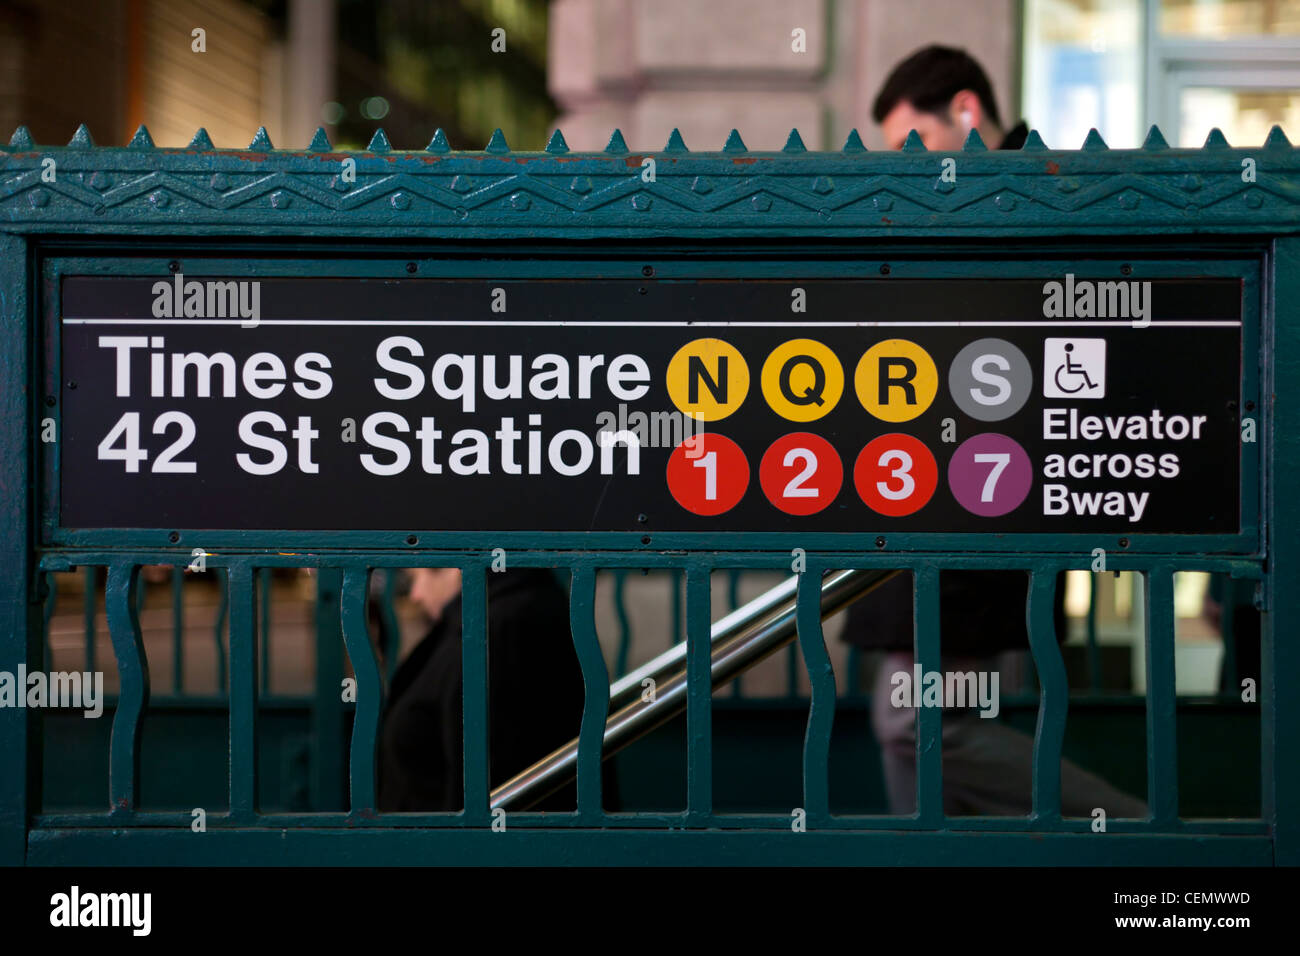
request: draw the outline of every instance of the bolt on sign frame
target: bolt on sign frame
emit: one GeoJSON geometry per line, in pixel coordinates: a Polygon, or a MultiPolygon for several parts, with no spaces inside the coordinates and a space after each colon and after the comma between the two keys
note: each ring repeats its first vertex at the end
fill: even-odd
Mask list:
{"type": "Polygon", "coordinates": [[[320,130],[305,151],[275,150],[263,129],[246,150],[216,149],[201,129],[187,149],[156,149],[143,126],[125,149],[97,147],[83,126],[66,147],[38,146],[24,127],[0,151],[0,340],[3,527],[0,531],[0,670],[41,668],[43,572],[95,566],[107,568],[107,616],[122,683],[112,727],[108,799],[101,813],[42,813],[40,713],[0,707],[0,863],[37,863],[657,863],[1300,864],[1300,501],[1289,491],[1300,468],[1300,156],[1277,128],[1259,148],[1232,148],[1216,130],[1200,150],[1170,149],[1154,127],[1139,150],[1109,150],[1094,131],[1078,151],[1048,149],[1035,132],[1017,152],[988,151],[974,133],[961,153],[928,153],[914,132],[900,152],[868,153],[855,131],[840,152],[808,152],[795,131],[782,151],[750,152],[734,130],[720,152],[689,151],[676,130],[661,152],[633,153],[616,130],[604,153],[571,153],[557,131],[543,153],[512,152],[498,130],[483,151],[453,152],[440,131],[425,151],[394,151],[381,130],[363,153],[337,153],[320,130]],[[93,506],[68,524],[64,380],[60,325],[67,276],[166,279],[179,270],[192,278],[455,280],[653,284],[780,278],[784,290],[801,282],[1060,279],[1067,274],[1138,280],[1233,278],[1241,284],[1241,371],[1230,401],[1258,411],[1258,442],[1240,444],[1237,511],[1226,526],[1116,536],[1079,530],[910,530],[906,523],[843,532],[745,526],[580,531],[550,528],[409,527],[283,528],[98,522],[93,506]],[[904,817],[831,814],[827,765],[835,693],[817,608],[823,571],[901,567],[915,574],[916,650],[924,671],[939,667],[938,569],[1019,569],[1032,575],[1026,612],[1041,687],[1031,814],[1011,819],[944,815],[938,710],[919,711],[917,813],[904,817]],[[709,662],[710,574],[713,569],[790,569],[792,548],[807,553],[798,591],[798,643],[813,683],[803,762],[804,833],[793,830],[790,814],[717,814],[712,799],[709,662]],[[486,576],[497,547],[516,565],[570,569],[573,638],[586,683],[574,813],[511,813],[507,833],[493,832],[487,766],[486,576]],[[185,565],[196,545],[229,577],[229,807],[196,839],[189,814],[139,809],[139,731],[150,681],[132,596],[141,564],[185,565]],[[289,566],[337,574],[341,628],[359,681],[346,813],[268,814],[256,806],[257,663],[254,583],[262,569],[289,566]],[[465,810],[450,814],[376,814],[374,748],[384,690],[363,617],[370,569],[458,565],[464,573],[465,810]],[[1095,547],[1106,549],[1109,570],[1137,571],[1145,579],[1148,818],[1112,820],[1105,834],[1061,813],[1059,764],[1068,702],[1065,671],[1050,629],[1056,573],[1090,567],[1095,547]],[[608,814],[600,805],[600,749],[610,686],[592,621],[596,570],[653,567],[686,573],[688,803],[683,813],[608,814]],[[1178,815],[1173,572],[1204,570],[1256,582],[1263,618],[1260,818],[1191,821],[1178,815]],[[44,419],[54,419],[60,441],[40,441],[44,419]]]}

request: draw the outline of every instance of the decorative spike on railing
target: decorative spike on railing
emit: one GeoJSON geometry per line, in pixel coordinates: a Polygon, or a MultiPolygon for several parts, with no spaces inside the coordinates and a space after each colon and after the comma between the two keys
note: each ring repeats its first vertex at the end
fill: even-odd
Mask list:
{"type": "MultiPolygon", "coordinates": [[[[504,168],[497,160],[511,152],[502,131],[495,130],[485,147],[455,152],[440,129],[426,148],[447,163],[425,163],[416,156],[397,154],[383,129],[375,130],[367,149],[377,155],[393,151],[391,172],[419,178],[427,174],[463,199],[433,198],[433,206],[452,210],[453,225],[507,231],[533,222],[554,204],[536,201],[552,178],[563,175],[566,199],[559,201],[593,230],[634,227],[627,220],[657,225],[708,216],[722,221],[752,227],[752,211],[766,213],[765,222],[804,221],[816,228],[847,229],[936,230],[968,227],[992,208],[998,224],[1026,223],[1049,207],[1090,229],[1140,205],[1132,224],[1146,232],[1185,221],[1189,209],[1144,184],[1153,176],[1191,192],[1231,174],[1245,147],[1233,149],[1216,129],[1201,150],[1170,149],[1158,128],[1150,128],[1140,148],[1109,149],[1095,129],[1080,148],[1054,150],[1051,164],[1027,157],[996,159],[976,130],[961,144],[976,182],[993,183],[993,202],[951,208],[941,198],[952,189],[941,183],[925,202],[901,204],[899,189],[933,174],[923,139],[912,129],[900,150],[881,151],[868,157],[859,132],[850,131],[839,154],[809,149],[798,129],[790,129],[782,147],[750,152],[737,129],[730,130],[719,152],[690,153],[679,129],[671,130],[663,152],[679,178],[667,177],[668,189],[688,188],[692,196],[716,198],[683,210],[652,179],[621,201],[604,205],[586,200],[618,178],[638,175],[625,163],[629,149],[621,130],[614,129],[604,152],[571,150],[559,128],[552,131],[543,154],[530,149],[504,168]],[[1051,175],[1051,201],[1021,201],[996,178],[1051,175]],[[858,167],[880,179],[865,196],[836,192],[838,203],[830,210],[821,198],[847,184],[858,167]],[[795,204],[774,204],[769,185],[754,176],[799,173],[786,183],[795,204]],[[1129,179],[1116,203],[1102,202],[1104,177],[1125,174],[1129,179]],[[558,166],[560,152],[584,162],[582,170],[558,166]]],[[[119,207],[138,218],[198,228],[208,223],[255,223],[270,208],[280,223],[355,221],[385,229],[399,212],[406,227],[436,232],[447,224],[427,217],[409,189],[373,197],[355,192],[341,205],[337,194],[350,191],[337,176],[324,196],[311,186],[324,153],[340,156],[323,127],[316,130],[308,147],[275,150],[264,127],[247,148],[218,150],[201,127],[187,149],[157,150],[146,127],[140,127],[127,148],[97,146],[83,124],[66,145],[37,147],[28,128],[20,125],[0,154],[8,177],[0,201],[9,222],[76,223],[86,215],[113,215],[119,207]],[[94,194],[43,188],[27,167],[45,150],[114,158],[84,179],[94,194]],[[178,203],[172,187],[160,188],[148,179],[161,173],[181,184],[192,180],[191,201],[178,203]],[[250,152],[274,179],[250,184],[240,177],[250,152]],[[226,198],[236,183],[266,201],[229,203],[226,198]]],[[[1273,127],[1265,140],[1268,182],[1283,185],[1252,190],[1238,202],[1196,205],[1197,216],[1212,230],[1248,217],[1300,222],[1300,204],[1289,195],[1290,181],[1270,178],[1300,167],[1300,156],[1280,128],[1273,127]]],[[[1021,150],[1031,153],[1050,149],[1032,129],[1021,150]]]]}
{"type": "Polygon", "coordinates": [[[1095,151],[1108,150],[1109,148],[1100,134],[1096,127],[1090,129],[1083,143],[1080,147],[1082,151],[1095,151]]]}
{"type": "Polygon", "coordinates": [[[663,151],[666,153],[684,153],[689,151],[678,128],[674,128],[671,132],[667,142],[663,151]]]}
{"type": "Polygon", "coordinates": [[[145,125],[141,124],[128,144],[128,148],[145,149],[151,149],[155,148],[154,142],[145,125]]]}
{"type": "MultiPolygon", "coordinates": [[[[20,125],[14,131],[6,147],[8,151],[36,150],[37,145],[28,126],[20,125]]],[[[1281,126],[1273,124],[1261,146],[1273,150],[1295,149],[1281,126]]],[[[79,125],[64,149],[99,149],[85,123],[79,125]]],[[[1166,150],[1171,148],[1158,126],[1152,124],[1139,148],[1148,151],[1166,150]]],[[[303,152],[333,152],[335,148],[323,127],[318,127],[303,152]]],[[[1078,151],[1109,151],[1110,147],[1096,128],[1091,128],[1078,151]]],[[[133,149],[157,148],[146,125],[140,125],[126,146],[133,149]]],[[[482,153],[501,154],[512,152],[500,128],[494,130],[482,153]]],[[[1219,128],[1210,129],[1201,150],[1234,149],[1219,128]]],[[[246,152],[266,152],[275,150],[265,127],[259,127],[246,152]]],[[[551,133],[544,151],[553,155],[572,152],[559,128],[551,133]]],[[[205,128],[199,127],[186,148],[191,150],[212,151],[216,148],[205,128]]],[[[629,149],[621,130],[614,129],[603,152],[613,155],[627,154],[629,149]]],[[[809,150],[797,128],[791,128],[781,153],[801,153],[809,150]]],[[[365,149],[370,152],[388,152],[394,149],[385,131],[379,127],[365,149]]],[[[722,148],[723,153],[749,152],[738,130],[733,128],[729,132],[722,148]]],[[[1036,129],[1030,129],[1020,150],[1029,152],[1051,150],[1036,129]]],[[[436,153],[451,153],[452,149],[444,130],[438,128],[425,150],[436,153]]],[[[678,128],[673,128],[662,153],[690,153],[678,128]]],[[[977,130],[971,129],[963,141],[962,150],[968,152],[988,151],[988,147],[977,130]]],[[[906,153],[929,151],[914,128],[908,134],[898,151],[906,153]]],[[[841,149],[845,153],[867,152],[858,129],[851,129],[841,149]]]]}
{"type": "Polygon", "coordinates": [[[264,126],[258,128],[254,138],[248,147],[248,151],[255,152],[268,152],[273,150],[274,148],[269,138],[269,134],[264,126]]]}
{"type": "Polygon", "coordinates": [[[1216,127],[1211,129],[1203,145],[1202,149],[1222,149],[1231,148],[1229,143],[1220,129],[1216,127]]]}
{"type": "Polygon", "coordinates": [[[545,147],[545,151],[552,154],[561,154],[569,152],[569,148],[561,130],[557,127],[550,137],[545,147]]]}
{"type": "Polygon", "coordinates": [[[1155,150],[1168,149],[1169,145],[1160,131],[1157,126],[1153,124],[1150,128],[1144,141],[1141,148],[1148,150],[1155,150]]]}
{"type": "Polygon", "coordinates": [[[629,151],[621,130],[616,128],[612,134],[605,149],[606,153],[618,155],[625,154],[629,151]]]}
{"type": "Polygon", "coordinates": [[[438,128],[426,149],[426,151],[440,154],[450,152],[450,146],[447,138],[443,130],[438,128]]]}

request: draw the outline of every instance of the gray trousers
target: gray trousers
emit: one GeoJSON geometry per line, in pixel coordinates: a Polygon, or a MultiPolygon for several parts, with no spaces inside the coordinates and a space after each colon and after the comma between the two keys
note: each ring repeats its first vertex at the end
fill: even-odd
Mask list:
{"type": "MultiPolygon", "coordinates": [[[[981,718],[977,712],[944,710],[941,718],[943,798],[945,815],[1027,815],[1032,809],[1033,738],[992,718],[981,718]]],[[[892,674],[901,671],[912,673],[914,661],[911,651],[889,653],[882,661],[873,689],[871,723],[881,749],[885,783],[892,814],[906,815],[915,812],[917,778],[916,763],[916,708],[894,706],[890,700],[892,674]]],[[[1090,818],[1095,808],[1102,808],[1108,817],[1147,817],[1147,805],[1066,759],[1061,760],[1062,815],[1090,818]]],[[[945,658],[942,665],[945,671],[995,671],[998,658],[945,658]]]]}

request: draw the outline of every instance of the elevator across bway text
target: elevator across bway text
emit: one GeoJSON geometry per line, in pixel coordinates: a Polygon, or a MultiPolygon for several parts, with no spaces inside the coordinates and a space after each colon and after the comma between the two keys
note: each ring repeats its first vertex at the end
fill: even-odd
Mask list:
{"type": "Polygon", "coordinates": [[[1050,532],[1233,534],[1240,530],[1241,442],[1254,439],[1241,404],[1243,291],[1237,278],[1158,278],[1133,284],[1132,318],[1102,306],[1076,310],[1090,277],[895,279],[452,279],[277,276],[269,261],[250,278],[203,274],[197,261],[186,276],[63,275],[59,288],[59,393],[60,525],[71,528],[175,527],[310,530],[380,529],[585,531],[1050,532]],[[669,442],[657,440],[668,424],[683,425],[669,442]]]}

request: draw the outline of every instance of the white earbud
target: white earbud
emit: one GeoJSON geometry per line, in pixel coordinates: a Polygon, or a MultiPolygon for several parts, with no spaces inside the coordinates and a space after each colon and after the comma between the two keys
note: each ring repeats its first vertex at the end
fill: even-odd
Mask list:
{"type": "Polygon", "coordinates": [[[970,111],[964,111],[960,114],[960,118],[964,126],[968,131],[971,127],[971,115],[970,111]]]}

